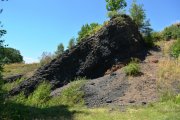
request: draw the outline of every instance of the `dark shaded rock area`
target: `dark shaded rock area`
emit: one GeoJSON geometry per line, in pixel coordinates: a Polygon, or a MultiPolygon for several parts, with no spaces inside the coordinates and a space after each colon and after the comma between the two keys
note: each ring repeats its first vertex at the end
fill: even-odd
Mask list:
{"type": "Polygon", "coordinates": [[[95,79],[92,80],[85,84],[86,85],[82,87],[82,89],[85,93],[84,100],[85,100],[85,104],[89,107],[97,107],[111,103],[113,103],[120,97],[124,96],[126,92],[129,88],[130,84],[128,83],[127,76],[123,73],[114,73],[114,75],[106,75],[102,77],[95,79]]]}
{"type": "Polygon", "coordinates": [[[142,37],[139,32],[137,27],[130,17],[126,15],[121,15],[121,16],[113,18],[109,21],[107,25],[105,25],[95,34],[87,38],[73,48],[64,52],[62,55],[53,60],[48,64],[38,69],[32,77],[24,81],[18,86],[13,89],[8,93],[11,95],[15,95],[23,91],[27,95],[32,92],[41,82],[45,80],[49,81],[52,85],[52,89],[64,86],[71,80],[77,77],[86,77],[90,79],[97,78],[103,76],[107,70],[111,68],[113,65],[120,64],[124,64],[133,57],[138,57],[143,59],[146,53],[144,46],[145,46],[142,37]]]}
{"type": "Polygon", "coordinates": [[[23,76],[23,74],[17,74],[19,75],[15,75],[5,78],[3,78],[5,84],[6,83],[11,83],[17,80],[22,78],[23,76]]]}

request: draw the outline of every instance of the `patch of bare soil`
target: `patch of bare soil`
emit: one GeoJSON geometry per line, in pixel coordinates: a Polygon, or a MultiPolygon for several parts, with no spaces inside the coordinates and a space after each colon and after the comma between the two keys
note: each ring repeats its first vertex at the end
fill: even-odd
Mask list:
{"type": "Polygon", "coordinates": [[[162,52],[161,52],[157,50],[151,50],[145,60],[140,63],[141,70],[142,74],[134,77],[126,76],[124,72],[123,73],[123,68],[118,70],[114,72],[109,75],[106,75],[100,78],[95,79],[88,81],[83,88],[84,92],[85,90],[85,102],[88,107],[97,107],[107,105],[117,105],[121,106],[132,105],[144,105],[150,102],[156,101],[158,98],[157,86],[156,82],[157,78],[158,63],[161,58],[162,56],[163,58],[162,52]]]}

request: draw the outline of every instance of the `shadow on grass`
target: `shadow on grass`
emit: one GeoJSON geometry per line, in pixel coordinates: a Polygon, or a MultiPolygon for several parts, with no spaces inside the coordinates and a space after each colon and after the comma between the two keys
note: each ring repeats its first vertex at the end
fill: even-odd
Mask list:
{"type": "MultiPolygon", "coordinates": [[[[73,115],[76,113],[78,113],[78,111],[70,111],[68,106],[62,105],[49,107],[45,108],[41,108],[28,106],[22,104],[12,103],[14,102],[5,101],[5,99],[4,95],[6,92],[1,89],[2,83],[1,83],[0,88],[0,120],[73,120],[73,115]]],[[[1,82],[1,79],[0,81],[1,82]]]]}
{"type": "Polygon", "coordinates": [[[77,112],[75,111],[69,111],[67,106],[62,106],[64,105],[58,106],[57,106],[46,108],[42,108],[44,109],[34,107],[26,106],[25,106],[21,104],[10,103],[1,104],[1,106],[0,111],[1,109],[0,115],[0,119],[15,120],[31,120],[36,119],[54,120],[73,120],[73,114],[77,112]]]}

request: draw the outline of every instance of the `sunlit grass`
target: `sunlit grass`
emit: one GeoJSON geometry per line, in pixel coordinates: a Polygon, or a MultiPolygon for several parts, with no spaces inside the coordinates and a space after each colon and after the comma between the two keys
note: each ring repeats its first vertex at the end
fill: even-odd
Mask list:
{"type": "Polygon", "coordinates": [[[28,77],[32,75],[35,70],[39,67],[39,64],[38,63],[28,64],[20,63],[16,63],[14,64],[8,64],[4,66],[4,69],[3,76],[6,77],[13,75],[20,74],[24,74],[28,77]]]}
{"type": "Polygon", "coordinates": [[[105,108],[87,109],[82,109],[83,112],[75,115],[75,120],[95,120],[93,119],[100,120],[167,120],[179,120],[180,118],[180,104],[175,103],[172,101],[165,101],[167,102],[163,102],[155,103],[151,105],[143,107],[135,108],[126,108],[128,109],[124,112],[120,112],[120,109],[117,108],[113,110],[110,110],[109,108],[105,108]]]}
{"type": "MultiPolygon", "coordinates": [[[[24,119],[29,120],[33,119],[62,120],[180,120],[180,94],[178,93],[175,94],[173,90],[178,88],[178,84],[174,87],[174,82],[179,81],[180,83],[180,59],[171,59],[169,56],[169,49],[172,43],[166,43],[164,42],[162,46],[163,48],[163,53],[165,57],[159,61],[158,65],[159,65],[158,71],[157,82],[158,88],[160,91],[160,100],[155,103],[150,103],[145,106],[140,106],[132,107],[126,106],[126,109],[122,112],[120,105],[115,108],[106,107],[102,108],[87,108],[84,104],[84,92],[80,89],[86,81],[84,78],[76,80],[72,82],[66,87],[62,91],[59,96],[50,97],[50,90],[51,86],[48,82],[44,82],[38,86],[36,90],[28,97],[25,97],[23,93],[5,100],[3,98],[3,93],[8,91],[25,79],[18,80],[12,83],[1,84],[3,89],[0,89],[0,119],[8,120],[11,119],[15,120],[24,119]]],[[[38,68],[38,64],[24,65],[26,64],[13,64],[5,66],[5,71],[4,75],[8,76],[12,74],[24,73],[28,73],[33,71],[38,68]]],[[[180,84],[179,89],[180,91],[180,84]]]]}
{"type": "Polygon", "coordinates": [[[10,91],[11,89],[15,87],[23,81],[26,79],[23,78],[21,79],[19,79],[11,83],[7,83],[2,86],[2,90],[6,91],[10,91]]]}

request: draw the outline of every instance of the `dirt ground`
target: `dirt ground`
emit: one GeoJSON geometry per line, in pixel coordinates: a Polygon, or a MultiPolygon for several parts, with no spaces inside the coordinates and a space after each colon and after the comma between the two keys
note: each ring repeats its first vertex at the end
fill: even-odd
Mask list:
{"type": "Polygon", "coordinates": [[[134,77],[126,76],[122,69],[118,69],[118,70],[108,75],[103,76],[103,77],[91,80],[87,82],[83,89],[85,92],[85,102],[88,107],[96,107],[110,105],[116,106],[137,105],[145,105],[151,102],[158,100],[157,83],[156,85],[158,65],[159,60],[163,57],[162,53],[158,50],[151,50],[145,60],[141,62],[140,63],[141,72],[142,74],[138,76],[134,77]]]}

